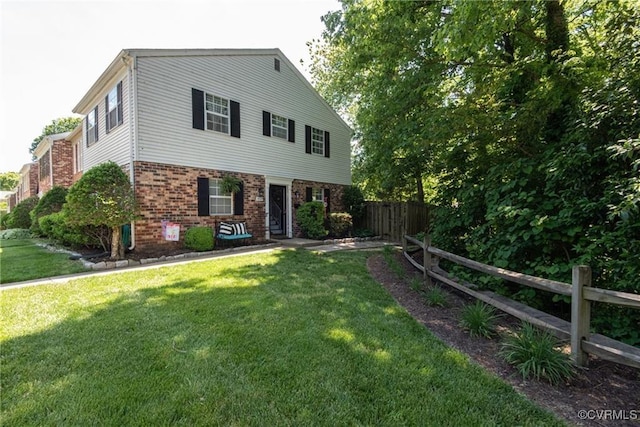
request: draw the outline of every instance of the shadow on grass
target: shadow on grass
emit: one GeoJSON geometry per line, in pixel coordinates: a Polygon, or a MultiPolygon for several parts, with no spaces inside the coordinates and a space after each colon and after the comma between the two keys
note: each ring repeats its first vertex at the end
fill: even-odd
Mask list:
{"type": "MultiPolygon", "coordinates": [[[[354,424],[405,425],[554,424],[554,420],[500,382],[439,342],[395,303],[387,293],[366,274],[365,253],[315,254],[301,249],[182,265],[143,272],[79,280],[64,286],[9,291],[3,297],[3,305],[26,306],[38,301],[43,319],[60,309],[59,320],[45,327],[34,325],[31,331],[15,332],[2,343],[3,425],[94,424],[121,425],[152,424],[225,425],[350,425],[354,424]]],[[[20,329],[13,323],[8,330],[20,329]]]]}

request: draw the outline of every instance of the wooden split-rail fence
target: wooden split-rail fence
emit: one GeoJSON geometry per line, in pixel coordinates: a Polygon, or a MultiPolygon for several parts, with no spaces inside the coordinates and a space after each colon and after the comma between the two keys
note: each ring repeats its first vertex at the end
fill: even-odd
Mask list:
{"type": "Polygon", "coordinates": [[[594,301],[636,308],[640,308],[640,295],[591,287],[591,268],[580,264],[572,268],[572,284],[536,277],[484,264],[431,246],[429,236],[425,235],[424,240],[418,240],[408,235],[404,235],[402,240],[403,252],[408,261],[423,272],[425,280],[429,282],[433,279],[453,287],[522,320],[549,331],[559,338],[569,340],[571,347],[571,356],[574,363],[579,366],[586,366],[589,353],[604,359],[640,369],[640,349],[599,334],[590,334],[590,303],[594,301]],[[445,259],[465,267],[523,285],[571,297],[571,323],[489,291],[478,290],[467,284],[463,284],[449,277],[448,273],[439,267],[439,259],[445,259]],[[423,265],[416,261],[409,253],[410,244],[418,246],[422,251],[423,265]]]}

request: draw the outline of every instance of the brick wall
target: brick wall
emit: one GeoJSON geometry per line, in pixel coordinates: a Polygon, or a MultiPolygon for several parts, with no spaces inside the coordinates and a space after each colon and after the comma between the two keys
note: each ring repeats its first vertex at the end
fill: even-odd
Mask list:
{"type": "Polygon", "coordinates": [[[38,168],[38,163],[32,163],[29,170],[29,188],[25,190],[24,197],[21,199],[23,200],[29,197],[37,195],[39,191],[38,182],[39,173],[38,168]]]}
{"type": "Polygon", "coordinates": [[[315,181],[294,180],[292,184],[293,200],[294,207],[293,216],[293,228],[294,236],[300,237],[302,234],[296,219],[296,211],[295,206],[304,203],[306,200],[306,192],[308,187],[315,188],[330,189],[329,212],[344,212],[344,207],[342,202],[344,191],[344,185],[324,183],[315,181]],[[299,195],[297,201],[295,196],[296,191],[299,195]]]}
{"type": "Polygon", "coordinates": [[[61,186],[67,188],[71,186],[74,182],[73,163],[73,150],[71,142],[64,140],[53,141],[51,150],[52,152],[53,186],[61,186]]]}
{"type": "Polygon", "coordinates": [[[135,236],[136,248],[175,243],[162,240],[162,221],[166,220],[180,225],[180,241],[183,242],[185,231],[194,226],[206,226],[215,227],[220,221],[246,221],[248,230],[254,237],[254,242],[264,241],[265,232],[265,202],[255,202],[259,189],[264,189],[265,183],[263,176],[222,171],[145,162],[134,162],[135,188],[136,197],[142,218],[135,222],[135,236]],[[197,177],[220,178],[227,174],[243,180],[244,208],[244,215],[224,215],[198,216],[197,177]]]}

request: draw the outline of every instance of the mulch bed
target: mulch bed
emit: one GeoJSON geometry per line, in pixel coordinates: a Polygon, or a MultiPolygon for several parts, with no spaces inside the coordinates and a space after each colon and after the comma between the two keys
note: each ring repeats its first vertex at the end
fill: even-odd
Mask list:
{"type": "MultiPolygon", "coordinates": [[[[442,284],[447,293],[448,307],[431,307],[426,304],[422,296],[410,286],[412,279],[422,277],[422,273],[417,271],[401,254],[396,254],[397,262],[405,268],[406,276],[400,279],[388,266],[382,255],[375,255],[369,258],[367,265],[371,275],[388,290],[395,299],[418,321],[448,345],[465,353],[476,363],[502,378],[514,388],[534,402],[572,424],[584,426],[640,426],[640,370],[591,357],[588,368],[580,369],[575,377],[566,383],[554,386],[547,383],[534,380],[524,380],[515,368],[505,362],[499,355],[500,341],[498,337],[491,339],[472,337],[459,326],[461,310],[466,305],[473,302],[473,298],[442,284]]],[[[512,333],[518,329],[521,321],[505,314],[496,324],[499,335],[512,333]]]]}

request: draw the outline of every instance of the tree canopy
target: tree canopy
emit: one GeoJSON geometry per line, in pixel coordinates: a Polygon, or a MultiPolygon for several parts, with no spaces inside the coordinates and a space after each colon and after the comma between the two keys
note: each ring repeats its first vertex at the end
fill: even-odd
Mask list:
{"type": "MultiPolygon", "coordinates": [[[[533,274],[565,280],[572,264],[585,263],[595,268],[598,286],[639,293],[640,264],[632,259],[640,252],[640,78],[640,10],[633,1],[564,0],[502,1],[429,0],[405,2],[379,0],[342,0],[342,8],[323,17],[326,28],[321,38],[310,43],[313,83],[333,106],[348,117],[356,131],[357,145],[354,155],[354,180],[370,198],[427,200],[437,206],[433,230],[433,242],[446,249],[482,261],[533,274]]],[[[625,316],[627,324],[605,325],[604,313],[593,321],[611,335],[639,344],[639,315],[625,316]]],[[[537,292],[521,290],[517,297],[534,304],[541,297],[537,292]]],[[[599,306],[600,313],[610,309],[599,306]]]]}
{"type": "Polygon", "coordinates": [[[18,185],[20,176],[18,172],[5,172],[0,174],[0,191],[11,191],[18,185]]]}
{"type": "MultiPolygon", "coordinates": [[[[32,154],[38,145],[46,136],[60,133],[69,132],[75,129],[82,121],[82,119],[77,117],[66,117],[52,120],[52,122],[44,127],[41,134],[34,139],[29,150],[32,154]]],[[[35,160],[35,155],[32,159],[35,160]]]]}

